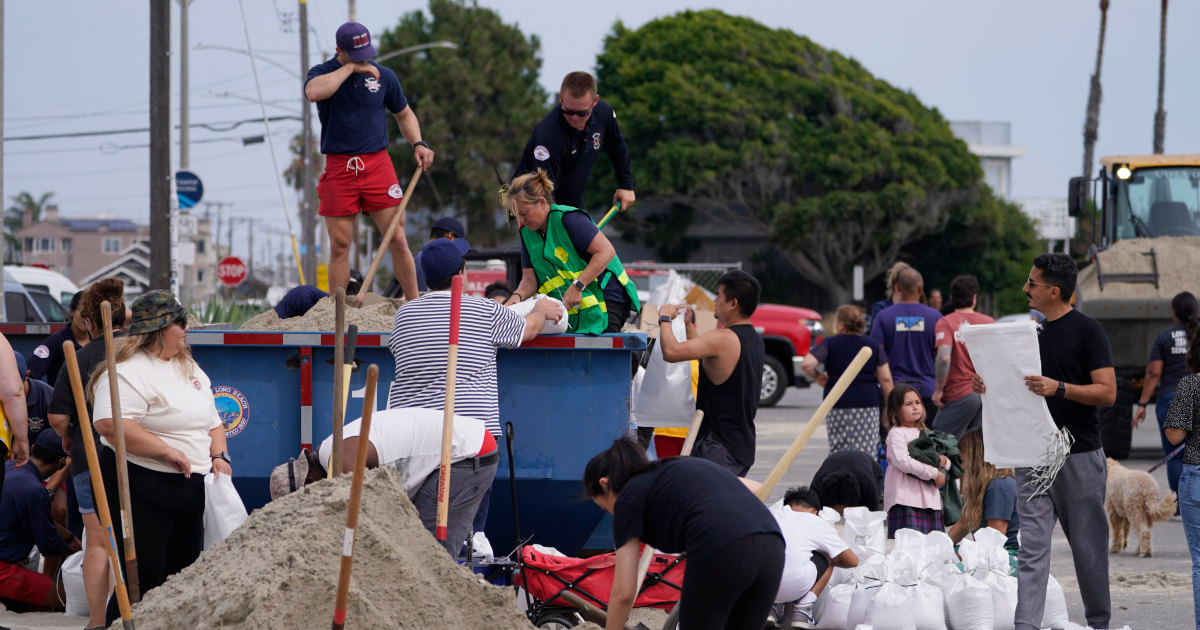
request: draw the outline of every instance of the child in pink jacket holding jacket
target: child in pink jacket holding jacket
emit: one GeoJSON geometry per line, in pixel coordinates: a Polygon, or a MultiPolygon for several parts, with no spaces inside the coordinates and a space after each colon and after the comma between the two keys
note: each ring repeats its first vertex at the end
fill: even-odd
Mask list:
{"type": "MultiPolygon", "coordinates": [[[[884,503],[888,516],[888,537],[893,538],[896,530],[908,528],[925,533],[944,529],[942,518],[942,504],[939,488],[946,483],[946,475],[942,469],[915,460],[910,454],[908,444],[919,437],[920,431],[927,428],[924,422],[925,411],[919,392],[906,385],[897,385],[888,396],[884,416],[885,426],[889,429],[886,440],[886,456],[889,464],[884,478],[884,503]]],[[[943,454],[941,461],[943,467],[949,467],[948,459],[943,454]]]]}

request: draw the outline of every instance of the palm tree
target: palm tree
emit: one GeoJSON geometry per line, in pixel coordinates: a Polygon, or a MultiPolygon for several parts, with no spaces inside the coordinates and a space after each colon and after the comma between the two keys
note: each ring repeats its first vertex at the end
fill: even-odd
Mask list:
{"type": "Polygon", "coordinates": [[[1091,79],[1084,131],[1084,142],[1083,177],[1089,178],[1093,165],[1094,148],[1097,137],[1101,92],[1100,75],[1106,28],[1106,18],[1109,0],[1100,0],[1101,19],[1095,69],[1091,79]]]}
{"type": "Polygon", "coordinates": [[[4,213],[3,224],[5,241],[8,245],[6,259],[10,257],[13,252],[20,251],[21,247],[15,235],[23,226],[23,217],[28,212],[31,216],[32,222],[38,222],[44,208],[54,193],[48,192],[36,198],[30,192],[24,191],[11,198],[14,205],[8,208],[4,213]]]}
{"type": "Polygon", "coordinates": [[[1160,38],[1160,54],[1158,80],[1157,107],[1154,124],[1154,133],[1153,154],[1162,154],[1164,150],[1165,121],[1166,115],[1164,108],[1165,62],[1168,0],[1161,0],[1160,38]]]}

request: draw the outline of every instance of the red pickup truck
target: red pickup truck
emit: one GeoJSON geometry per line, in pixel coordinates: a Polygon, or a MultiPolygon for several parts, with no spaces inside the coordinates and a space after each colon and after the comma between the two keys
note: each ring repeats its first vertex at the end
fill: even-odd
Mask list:
{"type": "Polygon", "coordinates": [[[811,309],[777,304],[762,303],[758,306],[750,321],[762,335],[765,347],[765,356],[761,395],[759,403],[760,407],[774,406],[782,397],[787,387],[792,386],[805,388],[811,386],[811,382],[800,369],[800,362],[823,337],[824,331],[820,314],[811,309]]]}

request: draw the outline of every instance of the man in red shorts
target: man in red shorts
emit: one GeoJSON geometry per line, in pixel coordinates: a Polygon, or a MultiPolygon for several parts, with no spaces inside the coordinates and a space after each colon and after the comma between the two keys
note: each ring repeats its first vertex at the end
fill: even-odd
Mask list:
{"type": "MultiPolygon", "coordinates": [[[[316,104],[321,127],[321,153],[326,154],[326,166],[317,187],[320,204],[319,214],[324,217],[330,241],[329,286],[331,290],[347,285],[349,278],[349,252],[355,218],[359,212],[369,213],[381,232],[385,233],[404,194],[387,151],[388,141],[385,110],[395,116],[400,132],[414,149],[414,157],[422,169],[429,169],[435,154],[421,137],[420,126],[393,71],[368,59],[377,55],[367,28],[355,22],[347,22],[336,33],[336,57],[310,68],[305,85],[305,97],[316,104]]],[[[418,294],[414,259],[406,242],[403,218],[388,246],[392,257],[393,271],[406,297],[412,298],[418,294]]]]}
{"type": "Polygon", "coordinates": [[[51,502],[43,481],[64,465],[66,455],[56,431],[48,430],[39,434],[27,464],[14,469],[11,462],[5,464],[7,469],[0,501],[0,602],[9,607],[62,611],[65,597],[61,581],[56,585],[53,575],[61,559],[81,549],[79,540],[64,530],[57,528],[51,516],[51,502]],[[35,544],[45,559],[48,575],[19,566],[27,559],[35,544]]]}

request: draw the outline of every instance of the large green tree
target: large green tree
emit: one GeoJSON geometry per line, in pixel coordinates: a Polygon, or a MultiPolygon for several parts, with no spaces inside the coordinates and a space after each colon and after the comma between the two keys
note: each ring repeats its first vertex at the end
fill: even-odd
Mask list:
{"type": "MultiPolygon", "coordinates": [[[[480,7],[474,2],[431,0],[427,11],[411,12],[378,38],[377,47],[381,57],[392,51],[422,44],[449,40],[458,46],[456,50],[438,48],[396,56],[382,63],[396,71],[409,101],[420,121],[422,134],[436,152],[434,164],[414,193],[413,205],[464,218],[473,244],[491,244],[512,233],[507,230],[496,192],[499,186],[489,158],[494,158],[506,177],[519,157],[529,133],[546,110],[547,95],[538,82],[540,42],[536,36],[526,37],[517,26],[503,23],[495,11],[480,7]]],[[[404,144],[394,123],[389,123],[391,137],[398,142],[389,149],[402,182],[406,182],[416,166],[411,149],[404,144]]]]}
{"type": "MultiPolygon", "coordinates": [[[[760,232],[804,278],[828,291],[835,302],[848,300],[854,264],[863,264],[868,280],[879,275],[897,258],[913,258],[908,249],[955,225],[984,230],[1018,210],[993,198],[983,182],[979,161],[951,131],[943,116],[911,94],[872,76],[859,62],[824,48],[790,31],[769,28],[751,20],[711,10],[688,11],[647,23],[635,31],[616,23],[597,62],[597,75],[604,96],[620,114],[645,212],[652,207],[688,208],[694,225],[706,222],[760,232]]],[[[984,242],[985,255],[975,255],[970,266],[948,256],[929,263],[979,275],[993,250],[984,242]]],[[[1034,239],[1028,220],[1011,226],[1017,250],[1034,239]]],[[[658,224],[680,223],[678,216],[658,224]]]]}
{"type": "Polygon", "coordinates": [[[42,212],[54,193],[49,191],[37,197],[25,190],[11,198],[13,203],[4,213],[3,223],[5,240],[7,245],[6,260],[12,257],[13,253],[21,250],[21,244],[14,235],[23,227],[23,217],[28,213],[31,217],[31,222],[36,222],[40,220],[42,212]]]}

